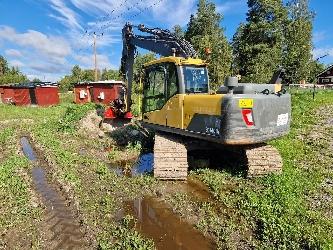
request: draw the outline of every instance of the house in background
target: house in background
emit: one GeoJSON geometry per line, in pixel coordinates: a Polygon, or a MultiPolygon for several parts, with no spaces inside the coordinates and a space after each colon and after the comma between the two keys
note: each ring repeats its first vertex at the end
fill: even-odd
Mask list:
{"type": "Polygon", "coordinates": [[[321,85],[332,84],[333,84],[333,65],[331,65],[319,74],[317,76],[317,84],[321,85]]]}

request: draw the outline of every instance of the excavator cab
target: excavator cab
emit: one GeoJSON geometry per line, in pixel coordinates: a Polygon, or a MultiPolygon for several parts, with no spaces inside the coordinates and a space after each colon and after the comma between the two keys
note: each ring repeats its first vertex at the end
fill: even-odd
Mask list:
{"type": "Polygon", "coordinates": [[[183,120],[183,107],[184,95],[199,94],[207,95],[209,92],[209,77],[205,62],[199,59],[186,59],[178,57],[164,57],[164,58],[148,63],[144,65],[143,104],[143,121],[149,122],[159,125],[182,129],[184,127],[183,120]]]}

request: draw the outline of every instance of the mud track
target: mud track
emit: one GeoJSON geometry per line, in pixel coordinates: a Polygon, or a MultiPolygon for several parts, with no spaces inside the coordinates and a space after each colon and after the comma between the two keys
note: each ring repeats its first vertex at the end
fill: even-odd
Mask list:
{"type": "Polygon", "coordinates": [[[59,192],[56,184],[50,184],[47,178],[47,172],[48,168],[47,164],[41,156],[34,150],[27,137],[21,137],[21,144],[24,155],[33,163],[34,167],[32,170],[32,175],[35,191],[40,195],[42,202],[46,208],[46,217],[41,226],[42,236],[45,241],[44,246],[51,249],[89,249],[88,238],[83,227],[80,223],[77,213],[63,193],[59,192]]]}

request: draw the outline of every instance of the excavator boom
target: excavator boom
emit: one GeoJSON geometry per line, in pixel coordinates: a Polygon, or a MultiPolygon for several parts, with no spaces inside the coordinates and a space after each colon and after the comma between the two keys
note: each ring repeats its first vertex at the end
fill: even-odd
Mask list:
{"type": "Polygon", "coordinates": [[[176,56],[186,58],[195,58],[197,54],[193,47],[189,42],[184,39],[180,38],[173,34],[168,30],[156,28],[151,29],[146,27],[142,24],[136,26],[126,23],[122,30],[123,48],[121,62],[121,72],[125,81],[127,84],[127,99],[128,105],[127,106],[128,112],[131,106],[132,83],[133,81],[133,68],[136,51],[136,48],[139,47],[148,50],[165,57],[170,56],[176,56]],[[140,32],[152,34],[147,36],[137,35],[133,32],[133,28],[137,28],[140,32]]]}

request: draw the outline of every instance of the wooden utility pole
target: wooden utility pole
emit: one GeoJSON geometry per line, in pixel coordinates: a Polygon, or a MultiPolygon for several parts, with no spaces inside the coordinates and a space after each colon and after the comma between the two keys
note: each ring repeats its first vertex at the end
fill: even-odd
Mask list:
{"type": "Polygon", "coordinates": [[[96,36],[95,31],[93,36],[94,38],[93,47],[94,45],[94,63],[95,69],[94,74],[95,72],[94,76],[95,74],[95,81],[99,80],[97,78],[97,62],[96,47],[96,36]]]}

